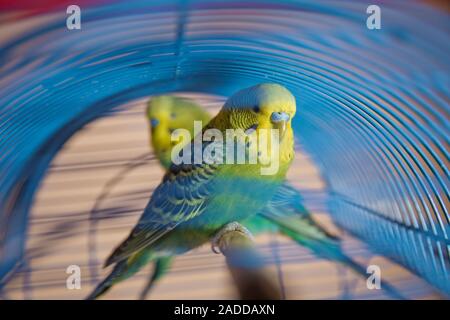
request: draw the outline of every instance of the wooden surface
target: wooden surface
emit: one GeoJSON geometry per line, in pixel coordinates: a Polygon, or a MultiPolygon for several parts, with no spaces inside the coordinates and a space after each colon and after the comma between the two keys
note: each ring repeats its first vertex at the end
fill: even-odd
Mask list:
{"type": "MultiPolygon", "coordinates": [[[[54,160],[36,195],[32,210],[27,247],[27,258],[23,267],[7,285],[1,298],[8,299],[83,299],[108,271],[101,268],[105,258],[110,252],[128,233],[142,212],[155,186],[160,182],[163,172],[155,160],[147,160],[140,166],[125,172],[123,178],[99,203],[98,198],[105,186],[136,158],[148,153],[150,159],[148,129],[144,114],[146,98],[122,106],[118,112],[109,114],[87,126],[72,138],[54,160]],[[94,280],[89,268],[89,214],[97,202],[98,209],[97,214],[103,217],[95,226],[93,236],[97,249],[95,269],[100,275],[94,280]],[[66,268],[70,265],[80,265],[82,278],[80,291],[66,289],[66,268]]],[[[279,235],[268,234],[256,237],[257,248],[267,259],[278,283],[282,288],[287,299],[328,299],[343,298],[347,288],[347,298],[368,299],[385,298],[384,292],[379,290],[368,290],[363,278],[331,262],[316,258],[306,249],[279,235]]],[[[229,299],[238,297],[222,256],[212,253],[209,244],[177,258],[169,274],[159,282],[148,297],[154,299],[229,299]]],[[[362,243],[344,234],[344,247],[347,253],[366,264],[377,264],[382,268],[382,281],[389,281],[410,298],[423,299],[439,297],[430,286],[399,266],[380,257],[372,256],[362,243]]],[[[326,211],[326,194],[317,169],[299,148],[294,164],[289,173],[289,178],[301,192],[308,207],[317,218],[336,232],[326,211]]],[[[130,279],[114,287],[105,297],[111,299],[136,299],[144,285],[151,269],[150,265],[130,279]]],[[[223,98],[186,94],[207,106],[211,112],[216,112],[223,102],[223,98]]]]}

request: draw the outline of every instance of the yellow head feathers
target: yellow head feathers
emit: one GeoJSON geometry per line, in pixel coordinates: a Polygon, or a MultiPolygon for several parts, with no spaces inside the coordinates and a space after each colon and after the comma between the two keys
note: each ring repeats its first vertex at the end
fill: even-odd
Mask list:
{"type": "Polygon", "coordinates": [[[149,122],[151,133],[151,144],[156,155],[160,162],[166,169],[170,166],[171,160],[171,152],[174,144],[171,140],[171,133],[176,129],[182,128],[188,130],[192,136],[194,129],[194,121],[202,121],[205,126],[210,120],[210,116],[207,111],[195,103],[187,99],[173,96],[158,96],[153,98],[149,101],[146,114],[149,122]]]}
{"type": "Polygon", "coordinates": [[[296,102],[295,98],[289,90],[282,86],[277,84],[266,83],[253,86],[242,90],[236,93],[229,98],[220,112],[210,123],[208,127],[218,128],[220,130],[232,128],[233,129],[242,129],[246,131],[253,130],[258,131],[275,129],[279,130],[280,142],[280,159],[281,163],[289,163],[293,158],[294,135],[292,129],[291,122],[296,112],[296,102]]]}

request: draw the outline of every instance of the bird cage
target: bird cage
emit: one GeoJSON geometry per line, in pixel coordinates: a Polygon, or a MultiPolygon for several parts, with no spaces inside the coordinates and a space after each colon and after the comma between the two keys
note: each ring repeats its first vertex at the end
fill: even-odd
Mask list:
{"type": "MultiPolygon", "coordinates": [[[[309,212],[342,239],[343,252],[363,265],[380,267],[383,279],[410,299],[440,298],[450,295],[450,253],[448,201],[448,120],[449,112],[448,13],[435,3],[393,1],[380,3],[381,27],[370,27],[371,12],[366,3],[358,1],[201,1],[110,1],[80,1],[80,27],[69,28],[69,3],[54,1],[44,6],[3,5],[0,42],[0,294],[3,299],[83,299],[108,272],[102,266],[109,253],[131,230],[164,174],[149,146],[149,132],[145,112],[147,101],[156,95],[171,94],[195,101],[215,115],[230,95],[240,89],[260,83],[278,83],[289,89],[297,99],[297,114],[293,121],[296,156],[287,178],[300,193],[309,212]],[[81,268],[81,288],[73,291],[65,285],[71,265],[81,268]]],[[[390,297],[384,290],[369,290],[365,278],[332,261],[315,256],[308,249],[279,234],[269,233],[256,236],[255,243],[285,299],[373,299],[390,297]]],[[[207,245],[176,258],[168,274],[156,284],[148,298],[163,299],[229,299],[237,296],[223,256],[213,254],[207,245]]],[[[109,299],[136,299],[152,269],[150,265],[106,294],[109,299]]]]}

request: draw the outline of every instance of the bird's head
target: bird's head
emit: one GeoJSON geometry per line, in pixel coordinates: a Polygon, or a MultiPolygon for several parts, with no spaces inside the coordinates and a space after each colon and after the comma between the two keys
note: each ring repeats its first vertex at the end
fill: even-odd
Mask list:
{"type": "Polygon", "coordinates": [[[147,110],[146,114],[148,119],[151,130],[154,131],[158,129],[162,126],[167,128],[167,125],[170,120],[172,111],[172,106],[174,103],[174,97],[168,96],[158,96],[152,98],[147,105],[147,110]]]}
{"type": "Polygon", "coordinates": [[[155,96],[148,102],[146,114],[150,128],[151,134],[151,144],[154,150],[156,156],[162,165],[167,169],[170,165],[170,158],[172,146],[171,139],[171,132],[176,129],[172,123],[177,116],[174,106],[177,102],[178,98],[170,96],[155,96]]]}
{"type": "Polygon", "coordinates": [[[229,98],[224,106],[224,110],[228,110],[235,111],[230,113],[230,122],[233,128],[240,128],[245,130],[278,129],[281,138],[285,136],[286,132],[291,131],[291,121],[295,114],[296,110],[296,102],[294,97],[291,92],[281,85],[268,83],[266,84],[261,84],[244,89],[238,92],[229,98]]]}
{"type": "MultiPolygon", "coordinates": [[[[203,126],[209,122],[210,116],[202,107],[187,99],[179,97],[166,95],[153,97],[148,103],[146,113],[151,132],[151,144],[160,163],[167,169],[171,163],[171,154],[173,147],[178,143],[170,138],[172,134],[176,129],[184,129],[188,130],[192,137],[194,133],[194,121],[202,121],[203,126]]],[[[190,141],[182,141],[186,143],[190,141]]]]}

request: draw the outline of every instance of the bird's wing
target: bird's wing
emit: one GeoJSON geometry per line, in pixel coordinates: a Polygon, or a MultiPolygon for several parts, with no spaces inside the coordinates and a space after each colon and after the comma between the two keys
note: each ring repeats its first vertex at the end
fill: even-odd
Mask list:
{"type": "Polygon", "coordinates": [[[139,250],[153,243],[181,223],[185,222],[201,214],[205,207],[209,194],[211,194],[213,187],[214,177],[218,167],[214,165],[202,164],[183,164],[181,165],[172,165],[168,173],[166,173],[162,182],[155,190],[144,212],[139,221],[130,234],[128,238],[117,247],[106,261],[105,266],[122,260],[139,250]]]}
{"type": "Polygon", "coordinates": [[[324,238],[331,240],[338,241],[339,238],[329,232],[323,227],[313,218],[308,210],[304,207],[302,198],[298,191],[292,186],[286,182],[280,186],[268,204],[259,214],[278,225],[291,231],[301,236],[311,238],[324,238]]]}

